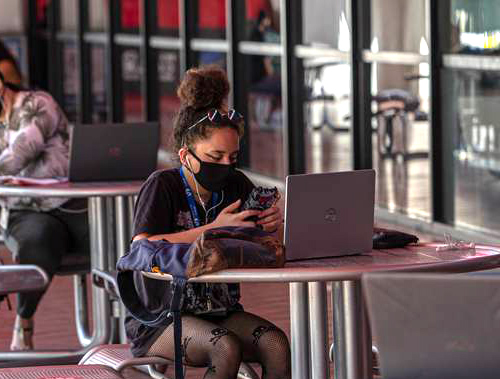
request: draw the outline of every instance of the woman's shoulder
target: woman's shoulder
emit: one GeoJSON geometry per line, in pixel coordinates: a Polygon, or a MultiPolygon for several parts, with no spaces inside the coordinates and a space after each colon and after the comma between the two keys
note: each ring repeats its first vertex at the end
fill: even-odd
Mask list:
{"type": "Polygon", "coordinates": [[[178,182],[180,178],[179,172],[179,168],[169,168],[167,169],[159,169],[155,171],[148,177],[147,182],[151,181],[155,181],[166,182],[171,181],[178,182]]]}
{"type": "Polygon", "coordinates": [[[253,189],[254,185],[250,179],[243,172],[239,170],[235,170],[231,183],[228,189],[230,193],[234,193],[237,198],[246,198],[249,192],[253,189]]]}
{"type": "Polygon", "coordinates": [[[247,185],[253,186],[253,183],[243,171],[237,169],[235,170],[234,171],[234,180],[237,184],[242,185],[249,186],[247,185]]]}
{"type": "Polygon", "coordinates": [[[143,189],[150,188],[162,188],[166,190],[176,188],[180,185],[180,180],[179,169],[175,168],[168,169],[160,169],[155,171],[147,178],[142,187],[143,189]]]}
{"type": "Polygon", "coordinates": [[[34,108],[42,110],[53,110],[58,109],[58,105],[54,98],[48,92],[36,90],[24,90],[19,92],[18,99],[16,99],[17,106],[22,109],[34,108]]]}

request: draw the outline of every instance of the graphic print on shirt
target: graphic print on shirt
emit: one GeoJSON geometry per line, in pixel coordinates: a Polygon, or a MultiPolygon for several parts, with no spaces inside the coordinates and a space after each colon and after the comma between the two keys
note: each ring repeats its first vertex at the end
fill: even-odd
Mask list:
{"type": "Polygon", "coordinates": [[[176,228],[179,230],[188,230],[194,228],[194,226],[191,215],[189,210],[184,212],[183,211],[179,211],[177,215],[176,224],[176,228]]]}

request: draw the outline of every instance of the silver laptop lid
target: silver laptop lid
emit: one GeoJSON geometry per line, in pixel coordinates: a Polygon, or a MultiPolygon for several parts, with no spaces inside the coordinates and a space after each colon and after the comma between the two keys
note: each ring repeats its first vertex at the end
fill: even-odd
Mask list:
{"type": "Polygon", "coordinates": [[[476,275],[376,273],[363,275],[363,283],[374,340],[380,355],[380,365],[383,378],[456,379],[495,379],[499,377],[500,369],[500,275],[476,275]]]}
{"type": "Polygon", "coordinates": [[[359,254],[371,251],[372,245],[374,210],[375,170],[358,170],[345,172],[298,175],[290,175],[286,179],[285,232],[285,243],[287,260],[359,254]]]}

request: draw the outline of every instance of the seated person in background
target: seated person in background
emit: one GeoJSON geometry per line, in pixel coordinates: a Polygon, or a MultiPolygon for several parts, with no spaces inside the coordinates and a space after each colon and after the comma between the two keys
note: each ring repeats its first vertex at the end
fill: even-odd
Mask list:
{"type": "Polygon", "coordinates": [[[0,39],[0,71],[3,75],[6,81],[13,84],[17,85],[21,85],[21,74],[19,69],[17,63],[12,55],[0,39]]]}
{"type": "MultiPolygon", "coordinates": [[[[23,90],[18,86],[8,82],[0,72],[0,175],[11,175],[35,178],[67,177],[69,162],[69,145],[68,122],[61,109],[47,92],[23,90]]],[[[16,261],[22,264],[35,264],[44,269],[51,278],[60,265],[62,256],[70,250],[87,255],[89,251],[89,238],[86,208],[86,200],[71,200],[60,198],[22,198],[4,197],[0,195],[0,203],[3,215],[1,228],[5,238],[5,244],[14,255],[16,261]]],[[[18,294],[17,305],[17,313],[11,345],[11,350],[26,350],[33,349],[33,315],[44,292],[18,294]]]]}
{"type": "MultiPolygon", "coordinates": [[[[214,67],[189,69],[176,92],[182,104],[174,123],[174,148],[178,153],[181,164],[180,168],[158,171],[151,175],[142,187],[136,205],[134,221],[134,239],[167,240],[173,243],[191,243],[204,231],[212,228],[228,226],[255,227],[257,223],[266,231],[274,233],[282,222],[282,213],[276,206],[263,211],[250,210],[239,212],[239,207],[254,187],[251,181],[240,171],[234,169],[239,151],[239,142],[243,132],[243,119],[236,111],[227,109],[226,102],[229,91],[229,84],[225,73],[222,69],[214,67]],[[256,223],[247,219],[252,216],[258,216],[256,223]]],[[[182,316],[183,362],[188,365],[208,368],[204,378],[236,379],[240,362],[256,362],[261,365],[264,379],[285,379],[291,377],[290,349],[287,337],[284,332],[270,322],[256,315],[244,311],[239,302],[240,294],[238,284],[188,283],[184,295],[184,308],[182,316]]],[[[128,337],[132,344],[132,351],[135,356],[160,356],[170,359],[174,358],[173,324],[156,328],[145,325],[128,316],[125,322],[128,337]]],[[[134,280],[142,295],[144,303],[153,308],[161,306],[165,291],[165,283],[146,278],[138,273],[134,280]]]]}

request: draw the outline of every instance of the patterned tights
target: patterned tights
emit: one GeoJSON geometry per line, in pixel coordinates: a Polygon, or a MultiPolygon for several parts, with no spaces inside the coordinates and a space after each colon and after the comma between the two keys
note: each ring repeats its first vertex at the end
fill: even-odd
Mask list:
{"type": "MultiPolygon", "coordinates": [[[[262,379],[289,379],[291,375],[291,362],[290,349],[287,337],[281,330],[268,321],[250,313],[244,312],[235,312],[224,318],[204,318],[187,315],[182,317],[182,337],[183,361],[187,366],[202,367],[208,367],[204,379],[236,379],[241,361],[259,363],[262,367],[262,379]]],[[[154,343],[148,352],[148,356],[161,356],[171,360],[174,359],[173,325],[171,324],[154,343]]]]}

